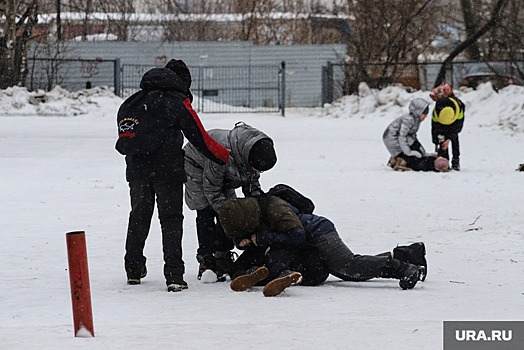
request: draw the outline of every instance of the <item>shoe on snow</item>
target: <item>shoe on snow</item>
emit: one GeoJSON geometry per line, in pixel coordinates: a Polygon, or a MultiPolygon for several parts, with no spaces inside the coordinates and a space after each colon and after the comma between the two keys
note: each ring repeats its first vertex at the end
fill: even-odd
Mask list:
{"type": "Polygon", "coordinates": [[[199,263],[199,269],[197,277],[198,280],[201,280],[205,272],[209,270],[213,272],[216,276],[216,282],[223,282],[227,279],[224,273],[217,268],[215,257],[211,255],[204,255],[197,254],[197,260],[199,263]]]}
{"type": "Polygon", "coordinates": [[[426,253],[426,249],[423,242],[417,242],[407,246],[398,246],[393,249],[393,257],[398,260],[418,266],[424,266],[424,274],[421,281],[425,281],[427,274],[427,261],[425,257],[426,253]]]}
{"type": "Polygon", "coordinates": [[[231,282],[230,286],[233,291],[239,292],[244,291],[255,285],[259,282],[265,279],[269,276],[269,270],[265,267],[258,267],[257,269],[251,272],[237,277],[231,282]]]}
{"type": "Polygon", "coordinates": [[[167,291],[170,292],[178,292],[183,290],[188,289],[188,287],[187,283],[184,282],[183,284],[181,283],[172,283],[168,285],[167,286],[167,291]]]}
{"type": "Polygon", "coordinates": [[[299,272],[291,271],[286,271],[281,274],[281,277],[275,279],[270,282],[264,287],[263,292],[264,296],[269,297],[277,296],[283,292],[287,288],[294,285],[300,284],[302,280],[302,276],[299,272]]]}
{"type": "Polygon", "coordinates": [[[403,276],[400,278],[399,285],[403,290],[412,289],[413,289],[419,280],[421,280],[421,277],[426,269],[422,266],[408,265],[410,266],[406,267],[403,273],[403,276]]]}
{"type": "Polygon", "coordinates": [[[127,284],[130,285],[137,285],[141,283],[141,279],[147,276],[147,269],[145,265],[144,266],[140,275],[140,277],[134,277],[128,276],[127,280],[127,284]]]}

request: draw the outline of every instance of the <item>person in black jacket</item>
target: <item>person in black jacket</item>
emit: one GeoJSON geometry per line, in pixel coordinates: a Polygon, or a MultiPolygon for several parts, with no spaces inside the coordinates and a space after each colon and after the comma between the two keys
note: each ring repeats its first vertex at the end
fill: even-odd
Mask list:
{"type": "MultiPolygon", "coordinates": [[[[399,280],[399,286],[403,289],[413,289],[419,280],[424,280],[427,272],[427,263],[425,257],[425,246],[421,241],[409,246],[400,246],[389,252],[376,255],[364,255],[354,254],[341,239],[333,223],[327,218],[313,214],[300,213],[296,208],[280,198],[270,196],[255,198],[239,198],[226,200],[219,211],[219,218],[226,235],[234,240],[238,248],[259,247],[259,252],[271,252],[274,247],[296,249],[316,249],[319,259],[326,267],[310,271],[309,279],[317,281],[317,285],[327,278],[325,271],[343,280],[358,282],[376,278],[391,278],[399,280]]],[[[302,277],[300,272],[290,270],[286,267],[298,266],[291,261],[281,260],[287,255],[282,253],[278,261],[272,263],[274,268],[269,267],[269,279],[274,278],[271,282],[267,283],[263,291],[265,296],[276,296],[289,286],[300,283],[302,277]]],[[[238,283],[242,288],[234,286],[240,276],[232,280],[231,289],[239,291],[246,287],[246,283],[238,283]]],[[[259,270],[258,277],[265,277],[259,270]]],[[[250,282],[259,282],[252,278],[250,282]]],[[[305,256],[313,256],[310,252],[305,256]]]]}
{"type": "Polygon", "coordinates": [[[449,160],[449,144],[451,143],[452,154],[451,167],[453,170],[460,171],[460,153],[459,134],[462,130],[464,124],[465,114],[465,104],[455,95],[453,90],[450,85],[445,83],[438,86],[431,91],[430,96],[436,103],[432,113],[432,122],[431,127],[432,141],[435,146],[435,150],[436,154],[449,160]]]}
{"type": "Polygon", "coordinates": [[[185,270],[182,255],[183,211],[183,183],[187,180],[184,168],[184,153],[182,149],[184,137],[209,159],[219,164],[227,164],[229,160],[229,151],[209,136],[191,105],[192,95],[190,91],[191,77],[189,70],[182,60],[170,60],[164,68],[154,68],[145,73],[140,83],[141,90],[126,99],[120,107],[117,116],[119,138],[115,148],[126,157],[126,178],[129,183],[131,204],[125,249],[124,261],[128,284],[140,284],[140,279],[146,276],[146,257],[142,254],[149,231],[156,198],[159,221],[161,225],[164,261],[164,272],[168,291],[179,291],[188,288],[183,278],[185,270]]]}

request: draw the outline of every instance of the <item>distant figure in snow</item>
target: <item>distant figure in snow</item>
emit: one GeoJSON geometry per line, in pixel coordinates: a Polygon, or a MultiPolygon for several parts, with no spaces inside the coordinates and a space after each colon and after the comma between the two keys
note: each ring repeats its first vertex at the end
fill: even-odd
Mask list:
{"type": "Polygon", "coordinates": [[[456,171],[460,171],[460,153],[459,134],[462,130],[464,122],[465,110],[465,105],[454,93],[452,87],[445,83],[438,86],[431,91],[430,96],[436,103],[432,113],[432,122],[431,127],[432,141],[435,145],[435,151],[439,155],[449,160],[449,143],[451,143],[452,154],[451,169],[456,171]]]}
{"type": "Polygon", "coordinates": [[[417,133],[421,124],[426,118],[429,112],[429,102],[421,98],[414,98],[409,105],[409,113],[399,117],[389,124],[383,134],[383,141],[391,156],[387,165],[398,171],[412,170],[417,171],[447,171],[447,167],[437,166],[435,165],[441,165],[440,159],[436,164],[437,155],[427,154],[424,148],[417,138],[417,133]]]}

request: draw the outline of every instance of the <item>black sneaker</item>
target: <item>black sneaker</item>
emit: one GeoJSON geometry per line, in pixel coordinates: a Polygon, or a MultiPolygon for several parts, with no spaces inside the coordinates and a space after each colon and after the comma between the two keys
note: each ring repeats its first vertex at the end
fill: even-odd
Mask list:
{"type": "Polygon", "coordinates": [[[127,280],[127,284],[130,285],[137,285],[141,283],[141,279],[147,276],[147,269],[145,265],[144,266],[141,273],[141,274],[139,278],[133,277],[128,276],[127,280]]]}
{"type": "Polygon", "coordinates": [[[282,272],[279,277],[275,279],[270,282],[264,287],[263,292],[264,296],[269,297],[277,296],[283,292],[287,288],[294,285],[300,284],[302,280],[302,275],[298,272],[286,270],[286,271],[282,272]]]}
{"type": "Polygon", "coordinates": [[[269,276],[269,270],[265,267],[255,267],[249,270],[244,274],[237,277],[231,282],[230,286],[233,291],[239,292],[244,291],[255,285],[259,282],[265,279],[269,276]]]}
{"type": "Polygon", "coordinates": [[[189,288],[186,282],[181,278],[176,278],[178,279],[166,280],[167,290],[169,292],[178,292],[189,288]]]}
{"type": "Polygon", "coordinates": [[[451,162],[451,169],[455,171],[460,171],[460,160],[457,158],[453,158],[451,162]]]}
{"type": "Polygon", "coordinates": [[[423,242],[418,242],[412,244],[408,246],[398,246],[393,249],[393,258],[398,260],[418,266],[424,266],[424,274],[421,278],[421,281],[425,281],[427,274],[427,261],[425,257],[426,253],[426,249],[423,242]]]}
{"type": "Polygon", "coordinates": [[[202,276],[205,271],[210,270],[217,276],[217,282],[223,282],[227,279],[226,278],[225,274],[217,268],[215,258],[211,255],[207,255],[203,256],[201,255],[197,255],[197,260],[199,263],[199,269],[197,277],[198,280],[201,280],[202,276]]]}

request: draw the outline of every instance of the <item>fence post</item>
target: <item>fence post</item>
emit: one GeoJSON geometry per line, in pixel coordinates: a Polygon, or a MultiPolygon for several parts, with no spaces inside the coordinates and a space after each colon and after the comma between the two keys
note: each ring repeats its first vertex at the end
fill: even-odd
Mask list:
{"type": "Polygon", "coordinates": [[[285,109],[286,89],[286,78],[285,80],[286,74],[286,65],[285,61],[281,61],[280,78],[280,103],[279,103],[281,111],[281,115],[285,117],[285,109]]]}
{"type": "Polygon", "coordinates": [[[74,331],[75,337],[86,337],[90,336],[94,337],[94,333],[90,291],[90,284],[88,270],[87,251],[84,231],[74,231],[66,234],[71,292],[74,324],[74,331]]]}
{"type": "Polygon", "coordinates": [[[327,62],[326,75],[326,102],[328,103],[332,103],[334,99],[334,82],[333,63],[330,61],[327,62]]]}
{"type": "Polygon", "coordinates": [[[121,59],[119,58],[118,58],[114,60],[114,92],[116,96],[123,97],[122,80],[123,71],[122,68],[121,59]]]}

